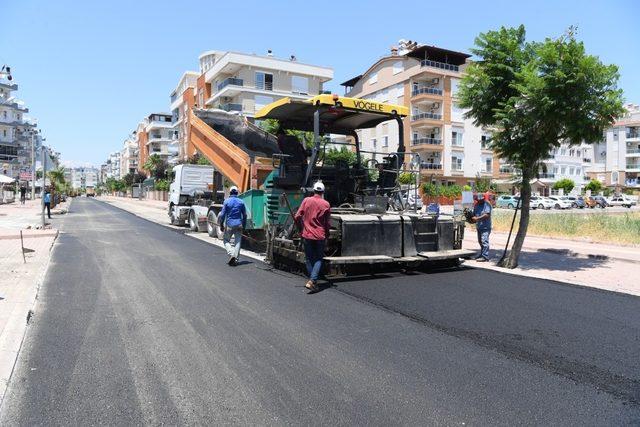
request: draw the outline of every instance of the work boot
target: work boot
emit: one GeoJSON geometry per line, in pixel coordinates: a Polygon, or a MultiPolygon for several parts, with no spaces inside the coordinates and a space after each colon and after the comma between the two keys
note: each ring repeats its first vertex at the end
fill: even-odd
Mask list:
{"type": "Polygon", "coordinates": [[[230,266],[234,266],[236,261],[236,258],[232,256],[230,256],[228,261],[228,265],[230,266]]]}
{"type": "Polygon", "coordinates": [[[312,280],[308,280],[305,285],[305,288],[309,290],[310,292],[308,293],[314,293],[318,291],[318,289],[314,281],[312,280]]]}

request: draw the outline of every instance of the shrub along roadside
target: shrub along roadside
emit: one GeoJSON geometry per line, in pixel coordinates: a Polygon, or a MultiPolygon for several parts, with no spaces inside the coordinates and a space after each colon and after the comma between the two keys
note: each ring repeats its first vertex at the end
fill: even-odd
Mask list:
{"type": "MultiPolygon", "coordinates": [[[[603,213],[581,214],[562,214],[562,213],[530,215],[529,235],[578,238],[588,238],[597,243],[628,244],[640,244],[640,212],[619,214],[603,213]]],[[[514,213],[494,210],[492,216],[493,230],[501,232],[508,232],[514,213]]]]}

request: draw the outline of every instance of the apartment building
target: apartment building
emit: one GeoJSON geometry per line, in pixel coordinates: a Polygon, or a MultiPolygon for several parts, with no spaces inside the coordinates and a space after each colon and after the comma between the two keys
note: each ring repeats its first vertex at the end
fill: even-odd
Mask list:
{"type": "Polygon", "coordinates": [[[78,189],[95,188],[97,185],[99,180],[100,172],[98,169],[91,167],[79,167],[75,168],[69,168],[65,169],[65,177],[68,176],[70,177],[70,181],[73,189],[80,190],[78,189]]]}
{"type": "Polygon", "coordinates": [[[120,153],[117,151],[110,153],[107,161],[108,169],[107,174],[107,178],[113,178],[118,179],[120,176],[120,153]]]}
{"type": "MultiPolygon", "coordinates": [[[[489,145],[490,134],[473,125],[471,120],[464,118],[462,109],[457,105],[457,86],[471,55],[434,46],[420,45],[413,41],[400,40],[397,47],[392,47],[389,54],[379,59],[362,74],[343,82],[346,96],[354,97],[407,106],[411,115],[404,120],[404,143],[412,157],[418,156],[422,179],[443,184],[472,184],[478,176],[493,177],[495,159],[489,145]]],[[[363,130],[359,136],[363,150],[383,153],[396,152],[398,145],[398,126],[394,121],[378,125],[375,129],[363,130]]]]}
{"type": "Polygon", "coordinates": [[[138,168],[138,145],[135,139],[135,135],[131,135],[125,139],[123,145],[123,149],[119,152],[120,160],[120,173],[119,178],[122,178],[126,175],[130,173],[135,174],[138,168]]]}
{"type": "Polygon", "coordinates": [[[172,115],[167,113],[152,113],[141,122],[139,123],[135,132],[136,138],[136,143],[138,146],[138,169],[145,174],[147,172],[142,169],[144,164],[151,155],[157,155],[168,162],[172,154],[168,146],[173,142],[173,131],[174,125],[172,119],[172,115]]]}
{"type": "Polygon", "coordinates": [[[32,167],[31,144],[38,153],[43,139],[40,134],[34,132],[36,127],[34,121],[27,117],[28,109],[23,102],[16,98],[13,93],[18,90],[18,85],[8,78],[9,74],[5,74],[0,79],[0,163],[2,167],[1,173],[18,179],[21,171],[30,171],[32,167]]]}
{"type": "Polygon", "coordinates": [[[187,124],[186,117],[190,108],[194,105],[196,82],[200,73],[193,71],[187,71],[182,76],[177,86],[170,94],[172,120],[174,124],[174,139],[171,144],[176,146],[178,160],[186,160],[190,155],[188,152],[186,137],[187,137],[187,124]]]}
{"type": "Polygon", "coordinates": [[[588,170],[587,176],[598,180],[607,186],[617,188],[640,189],[640,105],[628,104],[624,115],[616,121],[612,127],[605,131],[602,141],[594,145],[594,159],[593,164],[588,170]]]}

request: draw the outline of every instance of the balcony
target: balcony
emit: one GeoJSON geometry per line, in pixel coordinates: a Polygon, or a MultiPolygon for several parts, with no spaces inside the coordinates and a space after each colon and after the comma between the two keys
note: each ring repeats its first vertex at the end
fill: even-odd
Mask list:
{"type": "Polygon", "coordinates": [[[272,82],[268,82],[256,81],[255,88],[259,90],[272,91],[273,91],[273,84],[272,82]]]}
{"type": "Polygon", "coordinates": [[[221,104],[217,107],[220,109],[229,112],[233,111],[242,112],[243,108],[242,109],[242,104],[234,103],[227,103],[225,104],[221,104]]]}
{"type": "Polygon", "coordinates": [[[593,161],[589,158],[583,158],[583,162],[586,163],[590,163],[593,161]]]}
{"type": "Polygon", "coordinates": [[[227,86],[231,85],[235,86],[239,86],[242,87],[243,85],[243,81],[242,79],[234,78],[228,78],[220,82],[217,86],[217,91],[220,91],[227,86]]]}
{"type": "Polygon", "coordinates": [[[413,139],[411,140],[411,144],[412,146],[425,145],[439,145],[443,144],[441,139],[431,138],[416,138],[418,139],[413,139]]]}
{"type": "Polygon", "coordinates": [[[442,90],[437,88],[424,86],[419,86],[421,87],[414,88],[412,91],[411,96],[414,97],[423,94],[427,94],[439,96],[442,96],[443,92],[442,90]]]}
{"type": "Polygon", "coordinates": [[[635,156],[640,156],[640,148],[627,148],[626,152],[626,156],[637,157],[635,156]]]}
{"type": "Polygon", "coordinates": [[[636,178],[634,179],[629,179],[625,181],[625,186],[630,187],[640,187],[640,178],[636,178]]]}
{"type": "Polygon", "coordinates": [[[555,178],[555,174],[551,173],[539,173],[538,176],[539,179],[553,179],[555,178]]]}
{"type": "Polygon", "coordinates": [[[436,61],[428,60],[422,60],[421,63],[421,67],[429,67],[441,69],[450,71],[459,72],[459,66],[457,65],[450,64],[436,61]]]}
{"type": "Polygon", "coordinates": [[[430,163],[421,163],[420,165],[420,169],[423,170],[442,170],[442,164],[430,163]]]}
{"type": "Polygon", "coordinates": [[[629,170],[640,171],[640,163],[630,163],[626,164],[626,169],[629,170]]]}
{"type": "Polygon", "coordinates": [[[626,139],[640,139],[640,130],[633,130],[635,131],[627,132],[626,135],[626,139]]]}
{"type": "Polygon", "coordinates": [[[438,120],[442,120],[442,115],[437,113],[427,112],[423,112],[411,116],[411,121],[416,121],[425,119],[438,120]]]}
{"type": "Polygon", "coordinates": [[[7,89],[10,91],[14,91],[18,89],[18,85],[15,83],[11,83],[7,80],[3,79],[4,80],[0,80],[0,87],[2,87],[7,89]]]}

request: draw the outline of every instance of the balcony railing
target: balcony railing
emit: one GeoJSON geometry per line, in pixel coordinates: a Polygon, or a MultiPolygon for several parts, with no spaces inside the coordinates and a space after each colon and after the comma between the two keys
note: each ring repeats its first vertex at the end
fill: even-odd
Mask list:
{"type": "Polygon", "coordinates": [[[442,95],[443,93],[444,92],[440,89],[431,87],[417,87],[412,90],[412,96],[416,96],[421,94],[425,94],[442,95]]]}
{"type": "Polygon", "coordinates": [[[441,170],[442,168],[442,164],[428,163],[421,163],[420,166],[421,169],[432,170],[441,170]]]}
{"type": "Polygon", "coordinates": [[[628,148],[626,152],[628,154],[636,154],[640,153],[640,148],[628,148]]]}
{"type": "Polygon", "coordinates": [[[640,169],[640,163],[632,163],[630,164],[626,164],[626,169],[640,169]]]}
{"type": "Polygon", "coordinates": [[[627,132],[626,135],[626,139],[635,139],[640,138],[640,132],[627,132]]]}
{"type": "Polygon", "coordinates": [[[411,121],[415,121],[423,119],[429,119],[440,120],[442,119],[442,115],[440,114],[428,112],[422,112],[424,113],[419,113],[411,116],[411,121]]]}
{"type": "Polygon", "coordinates": [[[555,174],[551,173],[540,173],[539,175],[538,173],[538,178],[544,178],[551,179],[555,178],[555,174]]]}
{"type": "Polygon", "coordinates": [[[220,109],[228,112],[232,111],[235,111],[242,112],[242,104],[232,103],[225,103],[227,104],[222,104],[217,107],[220,109]]]}
{"type": "Polygon", "coordinates": [[[499,169],[499,173],[504,174],[510,174],[514,173],[514,169],[512,168],[506,167],[502,167],[499,169]]]}
{"type": "Polygon", "coordinates": [[[225,87],[229,85],[239,86],[243,86],[243,81],[242,79],[234,78],[228,78],[220,82],[217,86],[217,90],[219,91],[223,89],[225,87]]]}
{"type": "Polygon", "coordinates": [[[271,82],[256,82],[256,86],[255,84],[256,89],[269,91],[273,91],[273,83],[271,82]]]}
{"type": "Polygon", "coordinates": [[[421,66],[424,67],[431,67],[458,72],[459,70],[459,66],[457,65],[450,64],[436,61],[428,60],[422,60],[421,62],[421,66]]]}
{"type": "Polygon", "coordinates": [[[630,179],[632,180],[627,180],[625,181],[625,185],[631,187],[640,187],[640,179],[630,179]]]}
{"type": "Polygon", "coordinates": [[[411,144],[412,146],[421,145],[439,145],[443,144],[441,139],[431,138],[416,138],[411,140],[411,144]]]}

